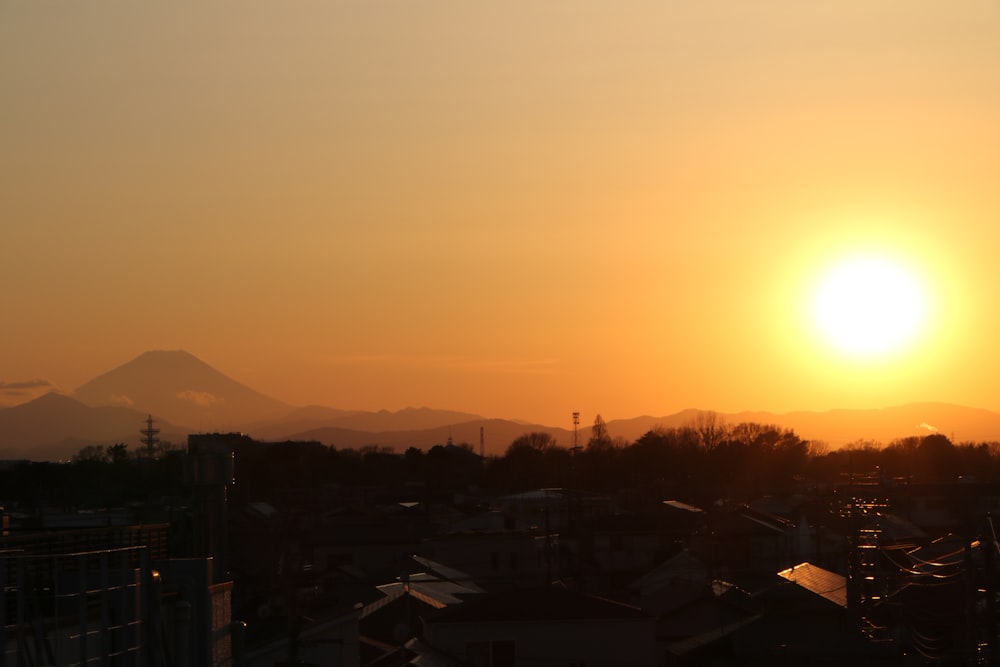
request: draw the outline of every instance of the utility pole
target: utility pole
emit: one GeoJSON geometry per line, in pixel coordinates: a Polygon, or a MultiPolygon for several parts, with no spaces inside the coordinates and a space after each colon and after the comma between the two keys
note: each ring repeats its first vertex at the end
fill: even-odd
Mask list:
{"type": "Polygon", "coordinates": [[[987,666],[995,667],[1000,663],[997,642],[997,612],[996,597],[997,593],[996,550],[1000,549],[991,513],[987,513],[985,527],[989,532],[984,531],[980,543],[984,559],[985,612],[986,616],[985,623],[987,642],[987,666]]]}

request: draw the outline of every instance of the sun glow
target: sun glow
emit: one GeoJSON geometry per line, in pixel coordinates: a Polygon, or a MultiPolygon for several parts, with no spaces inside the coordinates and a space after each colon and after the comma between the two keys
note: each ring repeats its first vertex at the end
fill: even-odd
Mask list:
{"type": "Polygon", "coordinates": [[[923,330],[927,320],[927,292],[915,274],[902,264],[886,256],[874,255],[856,255],[838,262],[823,275],[812,294],[811,313],[813,323],[822,339],[840,353],[857,358],[881,358],[900,352],[913,342],[923,330]]]}

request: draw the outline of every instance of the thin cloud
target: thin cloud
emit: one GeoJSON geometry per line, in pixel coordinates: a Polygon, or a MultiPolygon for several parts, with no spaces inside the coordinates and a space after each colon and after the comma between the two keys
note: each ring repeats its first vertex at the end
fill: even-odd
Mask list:
{"type": "Polygon", "coordinates": [[[487,360],[471,361],[466,365],[467,370],[481,372],[516,375],[521,374],[555,374],[561,372],[562,361],[555,359],[542,359],[538,360],[487,360]]]}
{"type": "Polygon", "coordinates": [[[0,391],[21,390],[26,390],[46,388],[56,388],[48,380],[31,380],[30,381],[8,382],[0,381],[0,391]]]}
{"type": "Polygon", "coordinates": [[[918,428],[924,429],[933,433],[938,433],[939,429],[932,425],[923,421],[922,423],[918,425],[918,428]]]}
{"type": "Polygon", "coordinates": [[[328,364],[346,366],[392,366],[410,369],[431,369],[460,372],[521,375],[554,374],[561,372],[562,361],[556,359],[482,359],[454,356],[397,355],[380,353],[374,354],[352,354],[330,355],[323,360],[328,364]]]}
{"type": "Polygon", "coordinates": [[[29,381],[16,381],[10,382],[0,381],[0,407],[9,407],[30,401],[48,392],[57,391],[57,387],[46,380],[31,380],[29,381]]]}
{"type": "Polygon", "coordinates": [[[182,400],[191,402],[201,407],[209,407],[214,404],[222,401],[223,399],[208,392],[193,390],[185,390],[177,393],[176,397],[182,400]]]}
{"type": "Polygon", "coordinates": [[[134,401],[127,395],[114,394],[110,396],[110,401],[112,404],[125,406],[127,407],[131,407],[134,405],[134,401]]]}
{"type": "Polygon", "coordinates": [[[24,390],[16,389],[0,389],[0,401],[4,404],[14,404],[21,402],[28,397],[33,396],[35,393],[24,390]]]}

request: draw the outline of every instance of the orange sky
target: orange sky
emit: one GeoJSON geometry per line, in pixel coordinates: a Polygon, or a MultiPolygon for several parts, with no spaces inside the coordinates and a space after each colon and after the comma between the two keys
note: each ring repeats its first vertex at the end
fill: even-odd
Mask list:
{"type": "Polygon", "coordinates": [[[149,349],[185,349],[241,382],[290,403],[369,409],[426,405],[567,426],[573,410],[610,419],[696,407],[724,411],[879,407],[913,401],[946,401],[1000,410],[1000,313],[1000,5],[993,1],[683,2],[263,2],[77,3],[13,0],[0,4],[0,386],[43,378],[67,391],[149,349]],[[917,265],[931,302],[931,325],[905,354],[865,361],[842,360],[822,346],[805,322],[805,300],[819,270],[839,254],[874,247],[917,265]]]}

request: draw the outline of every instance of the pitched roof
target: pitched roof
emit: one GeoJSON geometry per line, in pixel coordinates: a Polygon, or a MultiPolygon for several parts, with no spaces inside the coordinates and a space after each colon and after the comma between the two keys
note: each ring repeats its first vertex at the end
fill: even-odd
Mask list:
{"type": "Polygon", "coordinates": [[[425,571],[423,578],[427,580],[431,578],[460,584],[476,593],[480,593],[484,591],[475,583],[472,575],[463,571],[417,555],[414,555],[410,558],[415,562],[423,567],[425,571]]]}
{"type": "Polygon", "coordinates": [[[761,616],[751,615],[724,624],[720,624],[702,633],[669,644],[668,652],[675,656],[682,656],[733,634],[745,626],[758,620],[761,616]]]}
{"type": "Polygon", "coordinates": [[[703,560],[687,549],[683,549],[630,584],[630,588],[637,589],[643,594],[650,594],[671,584],[677,580],[707,584],[709,580],[709,569],[703,560]]]}
{"type": "Polygon", "coordinates": [[[804,562],[791,568],[778,572],[779,576],[804,588],[842,607],[847,608],[847,593],[846,578],[841,575],[824,569],[807,562],[804,562]]]}
{"type": "Polygon", "coordinates": [[[515,589],[493,594],[482,595],[458,605],[453,605],[441,610],[428,620],[433,623],[472,623],[514,621],[525,622],[581,620],[618,620],[651,618],[648,614],[635,607],[606,599],[556,587],[515,589]]]}
{"type": "Polygon", "coordinates": [[[661,504],[668,508],[696,514],[704,514],[704,510],[698,507],[676,500],[665,500],[661,504]]]}

